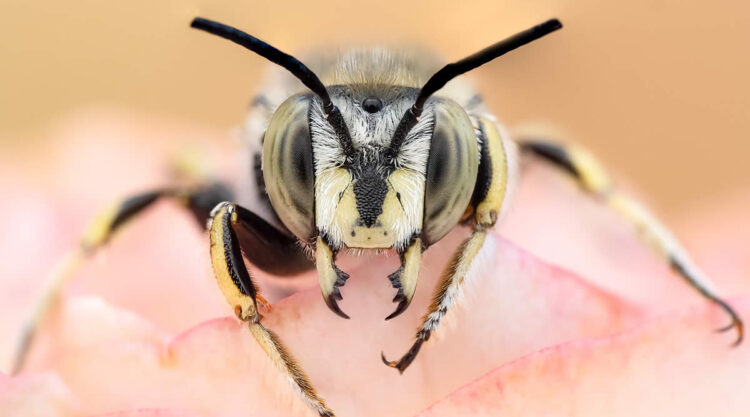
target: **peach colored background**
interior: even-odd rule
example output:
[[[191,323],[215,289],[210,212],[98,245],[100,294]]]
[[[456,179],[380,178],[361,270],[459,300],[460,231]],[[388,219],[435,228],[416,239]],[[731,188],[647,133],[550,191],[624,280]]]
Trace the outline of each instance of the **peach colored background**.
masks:
[[[2,0],[0,10],[0,147],[18,146],[66,114],[81,107],[102,106],[200,123],[210,127],[228,128],[238,124],[266,63],[233,45],[188,29],[189,20],[197,14],[239,26],[286,50],[297,52],[311,45],[354,42],[421,43],[432,47],[448,59],[461,57],[512,33],[555,15],[567,26],[552,36],[476,71],[472,76],[487,89],[485,95],[501,121],[513,126],[528,120],[552,123],[573,139],[594,149],[606,162],[644,188],[659,210],[671,210],[750,184],[750,139],[750,2],[738,0],[712,2],[667,0],[601,1],[361,1],[294,2],[189,0],[108,2],[93,0],[62,2],[34,0]],[[28,145],[45,150],[38,141]]]

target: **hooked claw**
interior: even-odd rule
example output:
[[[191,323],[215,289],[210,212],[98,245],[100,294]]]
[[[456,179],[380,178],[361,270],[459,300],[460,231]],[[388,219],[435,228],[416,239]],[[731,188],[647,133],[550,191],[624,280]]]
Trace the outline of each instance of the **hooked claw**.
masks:
[[[389,275],[388,277],[391,282],[393,287],[397,289],[397,294],[392,301],[395,303],[399,303],[395,311],[388,316],[387,316],[385,320],[389,320],[399,315],[404,312],[409,305],[411,301],[413,294],[413,292],[410,297],[406,296],[403,290],[403,287],[401,283],[401,278],[404,268],[402,267],[395,272]]]
[[[422,345],[426,339],[418,338],[406,354],[401,357],[398,361],[388,361],[385,356],[383,352],[381,352],[381,358],[384,364],[390,367],[398,370],[400,374],[403,374],[404,370],[411,364],[416,357]]]
[[[339,287],[343,286],[350,275],[342,271],[337,267],[333,264],[333,268],[337,276],[330,294],[324,296],[326,304],[334,313],[341,317],[345,319],[349,319],[350,318],[347,314],[342,311],[338,305],[337,301],[343,299]]]
[[[736,327],[737,333],[737,338],[732,345],[734,347],[738,346],[743,340],[744,336],[744,325],[738,314],[726,302],[718,298],[712,298],[712,300],[718,305],[730,316],[731,320],[730,324],[721,328],[717,329],[717,332],[725,332],[730,330]]]

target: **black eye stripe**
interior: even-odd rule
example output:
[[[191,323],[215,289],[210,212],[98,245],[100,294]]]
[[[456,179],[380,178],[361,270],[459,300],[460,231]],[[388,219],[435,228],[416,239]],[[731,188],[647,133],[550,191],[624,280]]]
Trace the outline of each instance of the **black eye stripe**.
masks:
[[[297,123],[288,125],[283,134],[281,142],[280,157],[278,161],[284,181],[289,181],[298,189],[303,190],[313,189],[313,184],[311,148],[309,135],[305,125]],[[291,195],[291,202],[297,210],[306,215],[313,215],[307,211],[309,203],[305,201],[306,195],[294,191]]]

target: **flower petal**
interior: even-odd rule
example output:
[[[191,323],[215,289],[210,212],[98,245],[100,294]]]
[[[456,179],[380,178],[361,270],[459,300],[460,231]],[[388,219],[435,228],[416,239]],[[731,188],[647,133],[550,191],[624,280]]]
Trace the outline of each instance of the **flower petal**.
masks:
[[[637,230],[615,212],[587,194],[563,173],[552,167],[526,160],[523,178],[514,199],[511,211],[499,228],[500,232],[510,240],[548,262],[568,269],[601,287],[639,304],[641,308],[648,309],[654,313],[662,313],[677,308],[684,308],[698,301],[698,296],[680,277],[670,270],[669,265],[639,238]],[[673,227],[675,219],[657,215],[668,225]],[[710,276],[722,288],[724,276]],[[683,234],[677,233],[679,239]]]
[[[483,416],[511,415],[516,416],[560,415],[591,416],[746,416],[750,403],[746,388],[748,381],[747,371],[750,367],[750,345],[745,344],[735,349],[729,348],[729,340],[710,333],[707,329],[715,326],[720,312],[714,308],[701,308],[679,315],[673,315],[617,337],[575,341],[546,349],[503,366],[445,398],[419,415],[425,417],[466,415]],[[734,300],[743,316],[750,317],[750,299]]]
[[[4,417],[71,417],[79,415],[80,408],[78,402],[58,376],[51,374],[33,374],[20,376],[12,378],[0,374],[0,408]]]

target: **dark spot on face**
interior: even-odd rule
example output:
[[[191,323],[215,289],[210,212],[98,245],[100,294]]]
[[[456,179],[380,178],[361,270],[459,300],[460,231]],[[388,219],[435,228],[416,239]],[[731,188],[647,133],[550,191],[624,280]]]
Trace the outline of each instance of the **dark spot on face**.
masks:
[[[357,211],[359,215],[358,224],[369,228],[374,226],[377,219],[383,212],[383,205],[388,189],[387,184],[375,166],[371,165],[364,165],[359,173],[356,181],[353,185],[353,189],[356,201]]]
[[[362,107],[366,112],[371,113],[376,113],[382,109],[383,105],[382,101],[378,98],[371,97],[365,98],[362,102]]]
[[[354,237],[356,236],[356,234],[354,230],[351,231],[351,236]]]
[[[387,231],[384,231],[383,234],[385,236],[389,235],[388,234]]]

